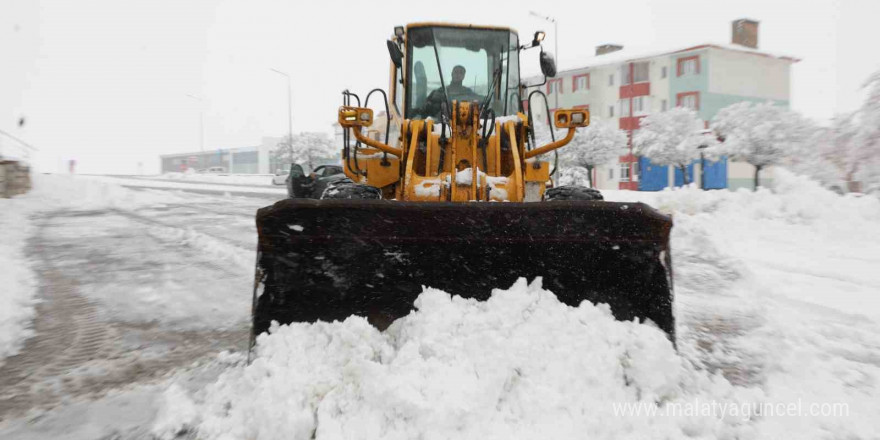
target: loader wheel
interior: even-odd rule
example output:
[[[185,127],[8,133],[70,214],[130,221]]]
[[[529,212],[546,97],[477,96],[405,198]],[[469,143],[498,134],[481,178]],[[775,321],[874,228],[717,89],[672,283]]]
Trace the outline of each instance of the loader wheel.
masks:
[[[602,194],[596,189],[573,185],[568,185],[551,188],[545,191],[544,197],[544,201],[582,200],[587,201],[600,201],[604,200]]]
[[[346,178],[329,184],[320,197],[322,199],[381,199],[381,189],[371,186],[362,184],[358,184]]]

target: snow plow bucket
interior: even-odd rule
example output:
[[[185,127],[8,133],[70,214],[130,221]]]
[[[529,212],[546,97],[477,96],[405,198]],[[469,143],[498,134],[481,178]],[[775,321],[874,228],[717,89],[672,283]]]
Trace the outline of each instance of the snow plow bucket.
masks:
[[[439,203],[374,200],[324,200],[288,199],[258,210],[257,223],[259,239],[253,310],[253,335],[267,331],[272,321],[285,323],[343,320],[352,314],[366,317],[381,330],[411,311],[416,298],[427,285],[465,298],[488,299],[493,288],[508,288],[520,277],[543,277],[543,287],[555,293],[560,301],[575,307],[585,300],[608,304],[618,320],[651,320],[674,340],[671,263],[669,245],[672,219],[641,203],[562,201],[526,203]]]

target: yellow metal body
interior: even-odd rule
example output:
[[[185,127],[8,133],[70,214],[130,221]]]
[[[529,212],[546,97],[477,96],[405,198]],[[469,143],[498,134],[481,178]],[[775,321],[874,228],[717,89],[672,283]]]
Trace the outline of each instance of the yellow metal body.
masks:
[[[569,129],[565,138],[527,151],[528,117],[522,113],[496,120],[492,134],[483,140],[481,135],[484,130],[477,103],[453,101],[450,120],[444,131],[439,122],[433,120],[404,119],[392,105],[390,118],[399,128],[399,139],[389,139],[390,146],[364,135],[362,128],[372,125],[372,113],[369,109],[344,106],[339,109],[338,122],[345,129],[350,129],[355,139],[366,146],[358,151],[351,150],[347,159],[343,153],[343,167],[346,175],[354,181],[382,189],[383,197],[407,201],[463,202],[468,201],[540,201],[550,180],[550,163],[537,157],[566,145],[574,138],[576,128],[589,125],[589,112],[581,109],[560,109],[555,112],[554,126]],[[397,69],[392,63],[389,101],[395,102],[394,92],[404,93],[407,82],[403,77],[403,87],[398,87]],[[406,28],[434,26],[469,28],[493,28],[486,26],[458,25],[436,23],[409,24]]]

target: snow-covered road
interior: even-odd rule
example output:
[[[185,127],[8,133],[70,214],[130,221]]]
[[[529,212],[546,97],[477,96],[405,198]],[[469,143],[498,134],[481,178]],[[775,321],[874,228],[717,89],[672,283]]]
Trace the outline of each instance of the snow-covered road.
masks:
[[[29,217],[25,244],[5,239],[0,245],[24,254],[30,263],[15,275],[21,293],[28,290],[27,266],[33,270],[35,307],[24,298],[0,298],[34,314],[31,330],[0,315],[0,327],[28,341],[17,349],[0,338],[0,354],[20,351],[0,363],[0,438],[194,437],[199,438],[455,438],[578,438],[587,433],[596,438],[873,438],[880,429],[880,214],[878,199],[837,196],[795,176],[781,173],[776,193],[684,190],[660,193],[606,192],[606,199],[645,202],[675,216],[672,243],[679,339],[677,352],[651,325],[614,322],[603,309],[586,304],[577,309],[564,307],[538,285],[524,283],[496,293],[489,305],[456,300],[431,289],[422,296],[419,310],[382,333],[354,318],[344,323],[290,326],[260,340],[258,361],[245,367],[241,351],[246,343],[255,240],[253,211],[271,201],[272,192],[245,196],[219,188],[199,188],[200,193],[178,191],[173,182],[164,190],[122,188],[118,178],[72,179],[61,177],[42,178],[33,194],[12,201],[18,216]],[[667,410],[678,405],[715,403],[752,409],[765,404],[762,415],[700,412],[674,416],[636,416],[612,413],[613,404],[642,404]],[[847,414],[806,416],[812,405],[839,405]],[[767,409],[799,405],[800,414],[768,414]]]
[[[94,182],[73,182],[73,187],[64,188],[57,178],[48,178],[35,191],[35,203],[30,208],[30,235],[23,250],[34,274],[35,317],[31,326],[33,337],[26,339],[18,354],[0,361],[0,420],[16,418],[30,411],[48,409],[70,399],[93,398],[116,388],[155,381],[165,374],[225,350],[240,351],[247,346],[255,237],[253,224],[255,209],[272,202],[263,198],[238,197],[215,191],[212,195],[129,190]]]

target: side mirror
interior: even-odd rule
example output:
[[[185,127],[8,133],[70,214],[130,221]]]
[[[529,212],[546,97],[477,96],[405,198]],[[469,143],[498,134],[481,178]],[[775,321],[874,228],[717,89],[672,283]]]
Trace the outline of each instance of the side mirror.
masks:
[[[547,77],[555,77],[557,72],[556,67],[555,61],[552,55],[546,52],[542,51],[540,54],[540,65],[543,75]]]
[[[401,68],[402,64],[403,54],[398,45],[394,42],[390,40],[387,40],[387,45],[391,59],[394,64],[397,68]]]

